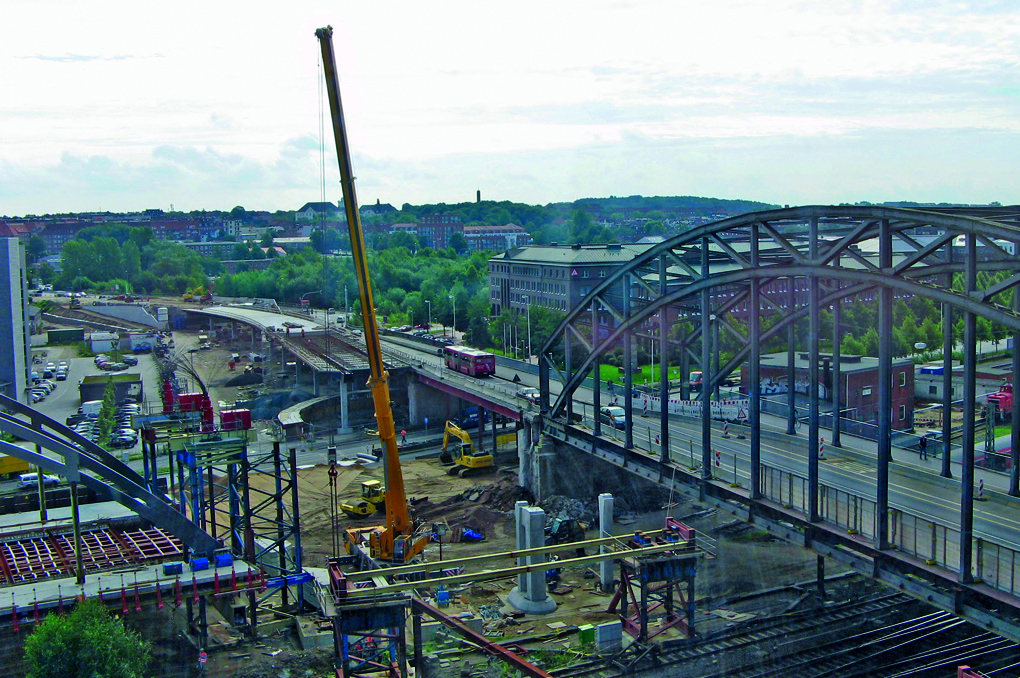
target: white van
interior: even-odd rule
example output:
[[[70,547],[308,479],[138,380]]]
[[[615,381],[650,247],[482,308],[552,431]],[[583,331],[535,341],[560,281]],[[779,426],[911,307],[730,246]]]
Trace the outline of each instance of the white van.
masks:
[[[91,415],[98,415],[100,412],[103,404],[103,400],[84,401],[78,410],[78,414]]]

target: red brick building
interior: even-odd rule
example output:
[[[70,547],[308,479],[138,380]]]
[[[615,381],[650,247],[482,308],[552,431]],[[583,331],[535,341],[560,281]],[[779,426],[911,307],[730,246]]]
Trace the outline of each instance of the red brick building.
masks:
[[[833,389],[838,388],[842,418],[870,423],[877,422],[878,406],[878,358],[841,354],[839,384],[833,384],[832,354],[820,355],[818,374],[811,378],[807,352],[796,352],[794,365],[795,391],[806,396],[813,385],[819,387],[820,400],[829,405],[826,410],[831,411]],[[892,405],[891,420],[893,428],[899,430],[912,428],[914,396],[914,363],[909,357],[893,360],[892,371]],[[761,356],[760,367],[762,397],[770,398],[770,391],[777,392],[776,400],[784,400],[788,376],[786,351]],[[747,394],[749,383],[748,364],[741,367],[741,391]]]

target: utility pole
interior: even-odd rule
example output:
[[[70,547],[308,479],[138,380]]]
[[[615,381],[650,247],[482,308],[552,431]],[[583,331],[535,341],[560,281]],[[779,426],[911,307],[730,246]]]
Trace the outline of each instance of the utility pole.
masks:
[[[532,353],[530,325],[530,295],[524,295],[523,298],[526,304],[527,318],[527,357],[529,364]]]

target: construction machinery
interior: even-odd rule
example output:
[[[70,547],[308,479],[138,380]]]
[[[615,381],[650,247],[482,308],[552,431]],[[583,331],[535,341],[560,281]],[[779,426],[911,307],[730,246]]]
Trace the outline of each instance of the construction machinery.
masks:
[[[378,511],[381,512],[385,510],[386,489],[379,480],[370,480],[361,483],[361,495],[355,504],[341,504],[340,508],[348,517],[358,518],[370,515]]]
[[[349,528],[342,538],[349,554],[367,545],[372,559],[403,565],[420,554],[430,539],[429,534],[416,535],[408,507],[400,463],[386,370],[383,362],[363,232],[354,183],[354,176],[344,120],[332,41],[332,28],[328,26],[315,31],[320,47],[340,175],[340,180],[351,245],[352,258],[359,289],[361,314],[367,356],[370,367],[369,385],[375,408],[378,433],[382,444],[386,493],[385,509],[386,525],[366,528]]]
[[[469,434],[451,421],[447,421],[445,428],[440,460],[443,464],[453,464],[447,471],[448,475],[457,475],[464,477],[494,470],[494,460],[492,454],[480,451],[476,452]],[[451,439],[456,439],[460,441],[455,450],[451,451],[450,446]]]
[[[549,546],[574,542],[580,542],[585,540],[585,535],[587,528],[587,524],[575,519],[558,519],[553,520],[545,529],[545,545]],[[577,548],[578,555],[584,555],[584,548]]]

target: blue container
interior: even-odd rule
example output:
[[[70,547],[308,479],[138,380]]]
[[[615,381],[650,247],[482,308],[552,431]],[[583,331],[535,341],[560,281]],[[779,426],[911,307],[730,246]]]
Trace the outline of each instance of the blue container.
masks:
[[[230,566],[234,563],[231,554],[221,554],[215,556],[215,564],[216,568]]]
[[[178,575],[183,573],[183,563],[179,562],[173,562],[169,563],[163,563],[163,572],[164,576],[174,575]]]
[[[197,571],[209,569],[210,564],[208,558],[194,558],[191,562],[191,571]]]

